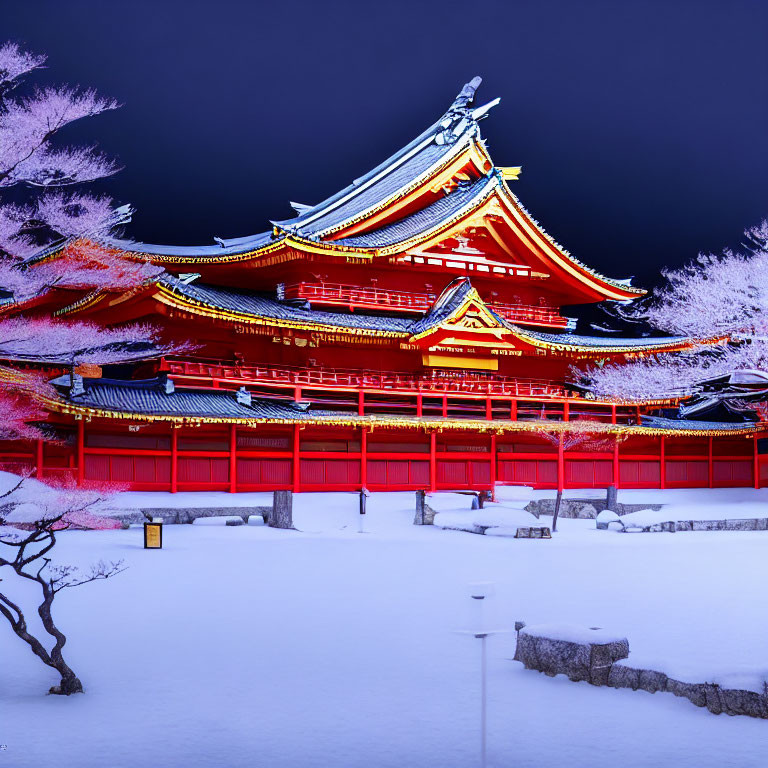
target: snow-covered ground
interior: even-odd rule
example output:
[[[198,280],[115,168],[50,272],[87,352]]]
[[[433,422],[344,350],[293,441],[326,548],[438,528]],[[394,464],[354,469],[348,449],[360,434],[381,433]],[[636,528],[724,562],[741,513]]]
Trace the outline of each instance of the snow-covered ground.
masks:
[[[140,529],[61,533],[58,558],[76,562],[123,558],[129,568],[114,579],[63,592],[57,599],[59,620],[69,635],[68,658],[86,685],[86,694],[67,698],[43,695],[56,678],[0,623],[0,745],[0,767],[28,768],[259,767],[435,766],[463,768],[478,764],[479,642],[454,630],[467,627],[472,617],[469,582],[494,581],[497,590],[489,600],[490,624],[511,629],[515,620],[602,627],[629,637],[632,655],[703,680],[733,670],[768,668],[768,615],[763,597],[768,574],[768,532],[628,535],[596,530],[592,520],[562,520],[553,540],[517,540],[413,526],[413,494],[374,494],[369,500],[365,534],[357,532],[356,496],[341,494],[295,496],[297,531],[278,531],[259,526],[173,526],[165,529],[163,551],[143,551]],[[671,695],[598,688],[525,670],[511,659],[514,642],[511,632],[489,639],[489,764],[493,766],[688,767],[763,766],[768,742],[767,722],[713,715]],[[768,498],[756,491],[706,492],[705,498],[757,510]],[[444,509],[469,502],[445,496]],[[679,502],[700,507],[702,496]]]

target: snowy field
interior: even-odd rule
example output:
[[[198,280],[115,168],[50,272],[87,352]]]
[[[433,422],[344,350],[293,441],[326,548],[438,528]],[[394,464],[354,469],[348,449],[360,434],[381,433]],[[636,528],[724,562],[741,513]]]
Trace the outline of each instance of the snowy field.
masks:
[[[665,669],[700,680],[739,668],[768,669],[768,619],[764,595],[768,574],[768,533],[625,534],[595,530],[593,520],[563,520],[553,540],[517,540],[413,526],[413,494],[373,494],[364,533],[357,533],[356,496],[303,494],[295,497],[297,531],[277,531],[258,526],[168,526],[162,551],[143,551],[141,529],[61,534],[58,558],[85,564],[101,558],[124,559],[129,569],[112,580],[66,591],[57,599],[60,624],[69,634],[68,659],[85,684],[86,694],[67,698],[43,695],[55,679],[19,640],[0,624],[0,745],[0,768],[267,767],[462,767],[478,765],[479,641],[454,631],[469,626],[472,607],[466,586],[473,581],[496,582],[489,623],[510,630],[516,620],[604,627],[628,636],[633,659],[663,661]],[[766,721],[713,715],[671,695],[598,688],[525,670],[513,661],[513,633],[489,639],[489,766],[673,766],[681,768],[765,766],[768,728]],[[741,490],[719,494],[720,506],[761,509],[765,493]],[[695,495],[678,503],[700,505]]]

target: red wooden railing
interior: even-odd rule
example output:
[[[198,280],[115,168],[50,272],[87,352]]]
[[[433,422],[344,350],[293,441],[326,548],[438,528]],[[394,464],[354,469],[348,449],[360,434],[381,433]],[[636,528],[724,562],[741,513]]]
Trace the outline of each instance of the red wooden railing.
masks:
[[[263,365],[242,365],[197,361],[171,360],[165,359],[162,368],[174,376],[209,379],[217,385],[229,381],[238,384],[248,382],[299,387],[321,387],[349,389],[397,391],[412,393],[459,394],[475,394],[485,396],[497,396],[563,398],[567,396],[565,388],[545,380],[525,379],[495,375],[483,375],[466,372],[457,373],[438,370],[422,374],[403,372],[342,369],[318,367],[306,368]]]
[[[401,291],[380,288],[372,286],[367,287],[330,283],[313,283],[301,282],[283,286],[283,292],[285,299],[304,299],[319,304],[347,306],[351,309],[358,308],[383,309],[402,311],[422,312],[428,310],[437,298],[434,294]]]
[[[546,307],[499,303],[492,303],[487,305],[497,314],[512,322],[523,324],[543,325],[562,328],[569,327],[569,320],[561,315],[554,309]]]
[[[316,304],[344,306],[352,310],[357,308],[412,312],[427,312],[435,302],[436,296],[431,293],[410,292],[380,288],[375,286],[366,287],[333,283],[316,283],[301,282],[281,286],[278,290],[278,296],[287,299],[303,299]],[[563,328],[568,327],[569,321],[554,309],[549,307],[502,303],[490,303],[490,308],[499,315],[513,322]]]

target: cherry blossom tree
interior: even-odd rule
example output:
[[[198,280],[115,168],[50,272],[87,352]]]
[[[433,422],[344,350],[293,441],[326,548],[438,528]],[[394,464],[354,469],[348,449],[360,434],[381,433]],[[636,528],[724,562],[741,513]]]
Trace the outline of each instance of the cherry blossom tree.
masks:
[[[105,329],[86,323],[71,323],[28,315],[34,302],[51,291],[64,289],[88,292],[130,289],[160,275],[163,270],[146,261],[129,259],[105,244],[105,237],[130,220],[132,209],[128,206],[116,206],[109,197],[89,194],[73,187],[116,173],[118,165],[93,146],[70,146],[58,144],[58,133],[74,122],[116,109],[119,104],[91,90],[61,86],[32,88],[19,93],[26,77],[43,67],[46,57],[26,52],[13,42],[0,46],[0,359],[73,366],[86,362],[104,364],[147,357],[153,349],[159,355],[154,332],[143,325]],[[0,406],[3,415],[0,436],[32,437],[29,419],[35,415],[27,400],[28,396],[45,394],[45,384],[36,376],[0,368]]]
[[[114,174],[119,166],[93,146],[70,146],[59,144],[59,133],[74,122],[116,109],[119,104],[90,90],[61,86],[19,90],[26,77],[43,66],[45,57],[26,52],[13,43],[0,44],[0,360],[11,361],[15,366],[0,366],[0,439],[46,438],[33,424],[43,416],[42,405],[58,396],[42,371],[46,368],[69,368],[74,382],[76,366],[87,363],[100,365],[153,357],[167,352],[151,328],[139,325],[104,328],[88,323],[74,323],[35,314],[35,306],[64,289],[84,297],[100,292],[132,289],[158,277],[163,271],[149,262],[125,258],[107,243],[114,230],[129,221],[133,210],[128,206],[116,206],[110,198],[81,191],[77,186]],[[25,499],[23,491],[32,482],[24,478],[0,495],[0,614],[43,663],[59,672],[61,680],[50,693],[67,694],[83,691],[82,683],[62,656],[66,638],[52,617],[54,600],[60,591],[120,573],[121,563],[100,563],[85,571],[54,561],[57,532],[68,528],[110,528],[118,524],[98,515],[97,506],[105,497],[105,490],[53,489],[37,482]],[[12,588],[31,583],[39,588],[39,600],[35,611],[43,626],[38,631],[29,624],[23,588],[15,598]]]
[[[764,222],[746,231],[744,248],[741,252],[727,251],[719,255],[703,254],[681,269],[665,271],[666,284],[653,298],[621,312],[627,319],[646,322],[654,329],[686,338],[692,346],[688,351],[650,355],[620,364],[614,363],[594,367],[585,372],[576,372],[577,379],[597,396],[629,401],[688,397],[697,392],[701,381],[733,372],[748,370],[768,371],[768,222]],[[758,408],[759,404],[748,405],[744,407]]]

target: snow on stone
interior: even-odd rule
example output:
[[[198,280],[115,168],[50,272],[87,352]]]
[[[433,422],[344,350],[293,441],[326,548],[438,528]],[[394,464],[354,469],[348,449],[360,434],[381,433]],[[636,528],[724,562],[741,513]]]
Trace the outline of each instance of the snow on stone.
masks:
[[[757,489],[749,488],[701,488],[697,489],[649,489],[645,490],[633,489],[618,489],[618,502],[629,504],[663,504],[665,520],[705,520],[728,519],[763,518],[768,517],[768,488]],[[601,489],[567,489],[564,493],[564,499],[586,499],[605,498],[605,491]],[[549,490],[536,491],[535,498],[554,498],[557,492]]]
[[[572,624],[561,624],[549,623],[525,627],[521,631],[530,636],[547,638],[560,641],[581,644],[604,644],[623,641],[627,640],[627,636],[601,628],[588,628]]]
[[[485,509],[438,512],[435,516],[434,525],[441,528],[480,533],[486,528],[488,534],[498,528],[505,529],[494,534],[504,536],[514,534],[518,527],[535,527],[543,524],[533,515],[521,509],[509,508],[499,504],[486,504]]]
[[[671,519],[669,511],[659,510],[659,511],[647,509],[648,510],[640,510],[625,515],[620,518],[624,528],[628,530],[641,529],[648,526],[669,521]]]
[[[210,526],[243,525],[244,522],[243,518],[235,515],[222,515],[220,516],[213,516],[196,518],[193,522],[194,525],[201,526]]]

